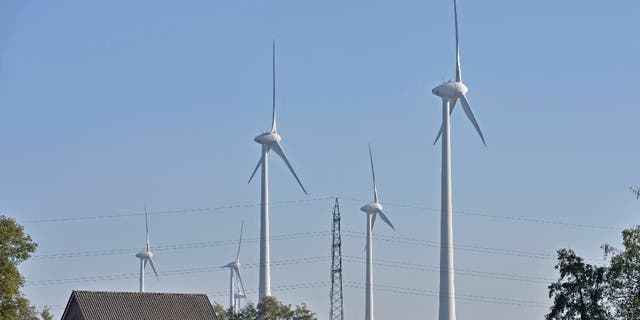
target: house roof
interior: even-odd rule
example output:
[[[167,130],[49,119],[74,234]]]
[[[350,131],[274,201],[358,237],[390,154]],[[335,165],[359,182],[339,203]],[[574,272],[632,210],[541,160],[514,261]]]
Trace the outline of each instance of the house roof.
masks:
[[[66,308],[65,313],[62,318],[64,320],[68,309],[72,303],[77,303],[85,320],[218,320],[208,297],[204,294],[153,293],[111,292],[83,291],[73,291]]]

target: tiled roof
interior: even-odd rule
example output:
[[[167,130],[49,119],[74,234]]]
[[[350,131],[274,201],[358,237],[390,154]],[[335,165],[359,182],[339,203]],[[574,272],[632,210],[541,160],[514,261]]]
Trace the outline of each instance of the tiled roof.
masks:
[[[148,293],[110,292],[82,291],[73,291],[69,303],[73,303],[74,298],[86,320],[218,320],[208,298],[205,294]]]

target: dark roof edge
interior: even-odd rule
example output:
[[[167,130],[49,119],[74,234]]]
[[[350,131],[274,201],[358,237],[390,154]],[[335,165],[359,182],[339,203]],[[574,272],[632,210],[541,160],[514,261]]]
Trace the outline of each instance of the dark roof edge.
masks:
[[[72,291],[72,293],[66,305],[61,319],[65,319],[65,317],[69,308],[71,304],[71,301],[74,299],[75,295],[75,291]]]
[[[76,290],[73,290],[71,295],[68,301],[64,311],[62,315],[61,319],[65,319],[65,318],[70,307],[73,301],[76,300],[76,304],[78,305],[78,308],[83,316],[84,318],[84,314],[78,300],[77,301],[76,294]]]
[[[219,319],[216,313],[213,305],[209,299],[209,298],[205,293],[205,297],[209,305],[214,316],[215,320],[219,320]]]

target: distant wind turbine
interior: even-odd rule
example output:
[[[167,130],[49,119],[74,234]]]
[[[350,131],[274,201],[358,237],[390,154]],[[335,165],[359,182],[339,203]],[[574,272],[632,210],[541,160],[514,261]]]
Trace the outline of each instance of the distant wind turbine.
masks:
[[[240,273],[239,269],[240,265],[240,261],[239,259],[242,240],[243,229],[244,221],[241,225],[240,235],[236,257],[235,261],[233,261],[220,268],[228,268],[230,271],[230,288],[229,305],[232,310],[237,313],[239,312],[239,308],[240,300],[244,298],[246,302],[246,294]],[[236,292],[235,290],[239,290]]]
[[[485,146],[485,140],[469,104],[467,97],[468,88],[462,81],[460,62],[457,5],[456,0],[454,0],[455,37],[456,47],[456,80],[443,83],[432,90],[433,94],[442,98],[443,106],[443,117],[441,129],[434,142],[434,146],[441,136],[443,137],[442,146],[441,205],[441,237],[440,270],[439,313],[439,320],[456,320],[455,301],[454,268],[452,214],[451,158],[450,127],[450,115],[459,99],[464,112],[475,128]]]
[[[366,258],[366,282],[365,305],[365,320],[374,320],[373,289],[373,257],[372,238],[373,228],[378,214],[382,220],[394,230],[396,229],[391,222],[383,212],[383,207],[379,202],[374,167],[371,146],[369,146],[369,151],[373,183],[373,202],[366,204],[360,209],[367,214],[367,223]]]
[[[257,171],[261,166],[261,210],[260,249],[259,295],[259,302],[266,296],[271,296],[270,277],[270,264],[269,205],[268,182],[268,159],[269,151],[273,150],[285,163],[302,189],[305,194],[308,194],[286,156],[281,143],[281,136],[277,133],[276,118],[276,98],[275,94],[276,90],[275,59],[275,40],[273,43],[273,63],[272,67],[273,83],[272,125],[271,130],[257,136],[254,141],[262,145],[262,150],[261,157],[249,180],[250,183]]]
[[[152,259],[153,255],[150,246],[149,234],[148,221],[148,215],[145,207],[145,215],[146,237],[146,246],[145,250],[140,252],[136,254],[136,257],[140,259],[140,292],[144,292],[144,283],[145,269],[148,262],[150,264],[157,279],[158,275]]]

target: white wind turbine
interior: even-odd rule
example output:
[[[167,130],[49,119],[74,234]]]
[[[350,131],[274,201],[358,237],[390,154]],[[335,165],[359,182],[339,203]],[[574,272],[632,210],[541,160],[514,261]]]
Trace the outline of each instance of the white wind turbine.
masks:
[[[468,88],[462,81],[460,62],[457,8],[456,0],[454,0],[455,37],[456,45],[456,80],[447,82],[440,85],[432,90],[433,94],[441,97],[443,102],[442,121],[442,126],[435,140],[434,145],[442,135],[443,139],[442,146],[441,204],[441,237],[440,270],[439,313],[439,320],[456,320],[455,304],[454,266],[453,249],[452,206],[451,165],[450,116],[457,101],[460,100],[464,112],[475,128],[486,147],[485,139],[471,109],[466,95]]]
[[[233,261],[220,268],[228,268],[230,271],[230,288],[229,305],[235,313],[239,312],[239,308],[240,300],[244,298],[246,302],[246,293],[239,270],[240,264],[239,258],[242,240],[243,228],[243,221],[241,225],[240,236],[236,257],[235,261]]]
[[[365,305],[365,320],[374,320],[373,292],[373,262],[372,235],[376,217],[379,215],[382,220],[394,230],[396,229],[390,221],[382,211],[383,207],[379,202],[378,197],[371,147],[369,145],[369,151],[372,174],[373,182],[373,202],[365,205],[360,209],[367,214],[367,224],[366,257],[366,282]]]
[[[158,275],[152,259],[153,254],[150,248],[149,232],[148,223],[148,215],[145,207],[145,215],[146,237],[146,246],[145,250],[140,252],[136,254],[136,257],[140,259],[140,292],[144,292],[144,277],[145,269],[148,262],[150,264],[157,279]]]
[[[270,277],[270,266],[269,205],[268,182],[268,159],[269,151],[273,150],[285,163],[295,178],[305,194],[308,194],[286,156],[281,143],[281,136],[277,133],[276,118],[276,99],[275,94],[276,88],[275,83],[275,40],[273,43],[273,64],[272,68],[273,82],[272,126],[270,131],[266,131],[255,138],[254,141],[262,145],[262,150],[261,157],[249,180],[250,183],[260,166],[262,168],[261,173],[261,209],[260,250],[259,293],[258,301],[260,301],[266,296],[271,296]]]

